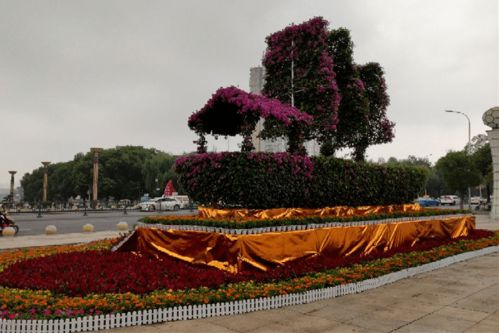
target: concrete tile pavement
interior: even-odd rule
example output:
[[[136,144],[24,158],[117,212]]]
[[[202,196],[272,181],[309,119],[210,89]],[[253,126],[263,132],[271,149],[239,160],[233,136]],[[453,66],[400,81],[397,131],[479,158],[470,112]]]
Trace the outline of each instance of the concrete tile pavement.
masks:
[[[282,332],[420,332],[499,332],[499,253],[494,253],[410,278],[366,292],[313,303],[266,311],[256,312],[240,315],[161,324],[156,325],[109,330],[110,333],[185,332],[249,332],[254,333],[271,332],[275,333]],[[480,274],[483,268],[487,268],[488,274]]]
[[[499,252],[423,274],[356,295],[350,295],[323,301],[273,310],[256,312],[241,315],[174,322],[145,326],[123,328],[106,331],[112,333],[185,332],[250,332],[254,333],[271,332],[413,332],[499,332]],[[42,236],[25,236],[12,239],[0,238],[0,248],[34,246],[53,244],[74,243],[102,238],[117,236],[118,232]],[[492,221],[486,216],[480,214],[477,218],[477,227],[499,230],[499,221]]]
[[[103,232],[71,233],[67,234],[41,235],[19,236],[11,237],[0,237],[0,249],[8,249],[30,247],[53,245],[57,245],[81,243],[102,239],[111,238],[117,238],[121,233],[117,231],[101,231]]]

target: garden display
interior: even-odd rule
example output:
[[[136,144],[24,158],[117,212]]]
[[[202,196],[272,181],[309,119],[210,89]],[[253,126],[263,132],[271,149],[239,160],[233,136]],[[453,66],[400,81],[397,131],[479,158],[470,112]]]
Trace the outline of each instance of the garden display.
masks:
[[[219,88],[202,109],[189,116],[188,126],[199,135],[197,153],[179,158],[175,166],[181,188],[199,205],[198,216],[150,216],[143,219],[133,231],[119,239],[101,241],[80,245],[54,246],[2,252],[0,258],[0,328],[11,328],[21,321],[32,329],[41,325],[59,325],[60,331],[79,331],[247,312],[302,303],[359,292],[477,255],[499,249],[499,233],[475,229],[475,217],[465,210],[425,209],[412,203],[424,187],[426,173],[417,167],[385,166],[364,162],[365,150],[369,145],[390,142],[393,137],[393,123],[387,119],[385,110],[389,102],[381,66],[375,63],[360,65],[353,63],[352,43],[347,29],[328,30],[328,23],[320,17],[301,24],[290,26],[267,37],[268,48],[263,60],[266,70],[264,95],[256,95],[235,87]],[[288,151],[276,153],[255,152],[250,136],[261,119],[265,121],[260,137],[268,139],[286,137]],[[242,135],[241,152],[207,153],[208,135]],[[307,156],[303,142],[314,139],[321,144],[321,156]],[[353,160],[334,158],[334,151],[351,147]]]

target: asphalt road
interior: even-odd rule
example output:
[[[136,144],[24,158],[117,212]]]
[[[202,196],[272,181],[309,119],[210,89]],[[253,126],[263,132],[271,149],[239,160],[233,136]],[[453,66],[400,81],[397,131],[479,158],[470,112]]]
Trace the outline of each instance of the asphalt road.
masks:
[[[46,225],[56,225],[59,234],[81,232],[84,224],[91,223],[94,227],[94,231],[102,231],[117,230],[116,225],[118,222],[125,221],[132,227],[140,218],[150,215],[193,215],[197,211],[183,210],[172,212],[174,211],[163,212],[150,212],[128,211],[126,216],[123,211],[101,212],[96,212],[88,211],[87,216],[83,216],[83,212],[43,213],[41,218],[38,218],[36,213],[18,213],[10,214],[10,216],[20,228],[18,236],[44,234]]]
[[[94,231],[105,231],[116,230],[116,224],[121,221],[127,221],[131,227],[141,218],[150,215],[191,215],[196,214],[196,211],[186,210],[181,210],[176,212],[171,211],[163,212],[151,212],[129,211],[124,216],[123,211],[94,212],[89,211],[87,216],[83,216],[83,212],[46,213],[43,213],[41,218],[38,218],[36,213],[14,213],[10,215],[20,229],[18,236],[44,234],[46,225],[56,225],[59,234],[81,232],[84,224],[90,223],[94,225]],[[439,208],[454,209],[459,209],[459,206],[439,206]],[[463,208],[467,209],[467,205]],[[474,211],[474,206],[471,207]]]

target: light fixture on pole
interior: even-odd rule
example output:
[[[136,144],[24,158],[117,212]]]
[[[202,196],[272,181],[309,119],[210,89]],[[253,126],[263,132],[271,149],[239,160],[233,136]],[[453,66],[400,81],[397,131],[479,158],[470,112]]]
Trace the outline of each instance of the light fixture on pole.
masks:
[[[467,119],[468,123],[468,141],[467,152],[469,153],[470,146],[471,142],[471,124],[470,119],[468,115],[464,113],[459,111],[449,110],[445,110],[445,112],[451,113],[455,113],[463,115]]]
[[[470,153],[471,145],[471,124],[470,119],[468,115],[462,112],[453,110],[445,110],[445,112],[452,113],[460,114],[467,118],[468,124],[468,143],[466,149],[466,153],[468,154]],[[468,206],[471,211],[471,190],[468,186]]]

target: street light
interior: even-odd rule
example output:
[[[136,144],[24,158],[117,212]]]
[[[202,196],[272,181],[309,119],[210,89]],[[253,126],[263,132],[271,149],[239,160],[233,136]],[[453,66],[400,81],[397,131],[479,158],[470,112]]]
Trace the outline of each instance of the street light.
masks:
[[[469,118],[468,115],[464,113],[459,111],[449,110],[445,110],[445,112],[451,113],[455,113],[463,115],[467,119],[468,123],[468,143],[467,152],[469,153],[470,146],[471,140],[471,123]]]
[[[456,113],[462,115],[467,118],[468,124],[468,142],[466,152],[468,154],[470,153],[471,145],[471,124],[470,119],[468,115],[464,113],[459,111],[449,110],[445,110],[445,112],[452,113]],[[469,186],[468,188],[468,204],[470,211],[471,209],[471,190]]]

